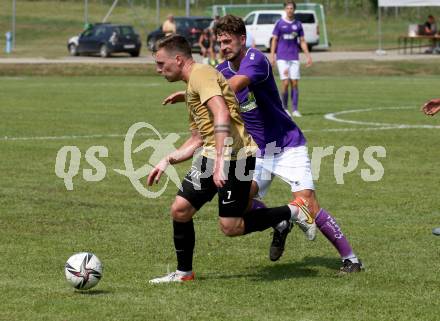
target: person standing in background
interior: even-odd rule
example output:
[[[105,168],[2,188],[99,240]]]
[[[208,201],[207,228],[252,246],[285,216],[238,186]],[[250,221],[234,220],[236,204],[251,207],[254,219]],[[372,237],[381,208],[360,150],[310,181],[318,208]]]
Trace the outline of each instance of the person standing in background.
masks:
[[[177,33],[176,32],[176,25],[174,20],[174,16],[171,14],[170,13],[167,17],[167,18],[162,25],[162,31],[165,35],[166,36]]]
[[[212,37],[209,29],[208,28],[203,30],[199,38],[199,42],[198,43],[200,47],[200,54],[203,58],[203,63],[205,64],[209,64],[211,59],[212,61],[214,58],[213,56],[211,43],[212,41]]]
[[[426,22],[424,23],[423,28],[423,35],[430,36],[435,36],[437,33],[437,27],[436,23],[435,18],[433,15],[429,15]],[[436,39],[432,39],[431,42],[431,47],[426,50],[425,53],[433,53],[436,48]]]
[[[287,1],[284,5],[286,16],[277,21],[274,28],[272,42],[271,46],[270,61],[273,66],[276,62],[282,83],[282,88],[281,92],[283,105],[288,113],[288,95],[289,83],[291,88],[292,116],[297,117],[301,117],[298,107],[298,100],[299,96],[298,85],[298,81],[300,77],[300,70],[299,53],[302,48],[307,60],[306,67],[312,66],[312,59],[309,53],[306,41],[305,42],[303,28],[301,22],[295,20],[294,14],[296,7],[295,1]]]

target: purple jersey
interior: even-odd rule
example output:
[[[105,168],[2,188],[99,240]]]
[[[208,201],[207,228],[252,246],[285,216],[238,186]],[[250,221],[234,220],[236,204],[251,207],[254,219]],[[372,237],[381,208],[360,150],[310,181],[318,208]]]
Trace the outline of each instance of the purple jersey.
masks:
[[[282,18],[276,22],[274,29],[272,34],[278,38],[276,52],[278,60],[299,60],[300,45],[299,44],[299,37],[304,37],[304,33],[302,25],[299,21],[289,21]]]
[[[237,99],[240,105],[240,112],[245,124],[246,129],[257,144],[261,152],[264,156],[266,145],[275,142],[276,147],[282,148],[291,147],[295,147],[305,145],[306,141],[301,131],[286,112],[283,107],[272,71],[271,65],[265,55],[258,50],[252,48],[247,50],[246,54],[241,63],[238,71],[234,71],[227,60],[215,67],[228,79],[236,75],[243,75],[248,77],[251,82],[249,86],[236,93]]]

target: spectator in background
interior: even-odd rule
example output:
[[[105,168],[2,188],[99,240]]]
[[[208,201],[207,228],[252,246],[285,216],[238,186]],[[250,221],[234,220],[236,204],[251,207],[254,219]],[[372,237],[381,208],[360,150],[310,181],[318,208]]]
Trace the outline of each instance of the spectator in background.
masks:
[[[165,35],[166,36],[177,33],[176,32],[176,25],[174,20],[174,16],[171,14],[170,13],[167,17],[167,18],[162,25],[162,31]]]
[[[312,66],[312,59],[307,46],[304,36],[304,31],[301,22],[295,19],[294,13],[296,8],[296,3],[293,1],[286,1],[284,5],[286,16],[277,21],[274,28],[271,46],[270,59],[272,65],[277,65],[282,84],[282,98],[283,106],[288,114],[288,90],[290,85],[291,89],[290,93],[292,104],[292,117],[301,117],[301,114],[298,110],[298,96],[299,98],[298,82],[300,78],[300,68],[299,53],[301,48],[306,57],[306,67]]]
[[[429,15],[427,20],[423,26],[423,35],[431,36],[435,36],[437,32],[437,28],[436,23],[434,16],[430,15]],[[432,39],[431,47],[424,52],[427,53],[433,53],[435,49],[436,45],[436,40],[434,39]]]
[[[437,29],[436,22],[434,16],[430,15],[429,15],[427,20],[424,25],[424,35],[434,35],[437,33]]]
[[[218,61],[217,57],[218,55],[221,60],[221,56],[220,49],[217,42],[216,34],[215,29],[220,17],[219,15],[215,15],[215,16],[209,27],[210,32],[211,36],[211,48],[212,56],[210,64],[214,66],[217,65]]]
[[[212,21],[209,26],[210,31],[212,32],[213,36],[215,36],[215,32],[213,32],[220,18],[220,16],[219,15],[215,15],[214,19]]]
[[[203,62],[204,64],[208,64],[213,58],[211,42],[212,42],[212,37],[209,29],[208,28],[203,30],[201,34],[199,39],[200,53],[203,58]]]

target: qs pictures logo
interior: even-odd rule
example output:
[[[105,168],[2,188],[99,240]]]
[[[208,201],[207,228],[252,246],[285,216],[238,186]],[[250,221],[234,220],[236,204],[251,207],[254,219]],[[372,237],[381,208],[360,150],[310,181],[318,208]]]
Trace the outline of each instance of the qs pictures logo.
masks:
[[[117,173],[126,176],[138,193],[147,198],[156,198],[163,194],[171,180],[181,190],[180,179],[174,166],[168,166],[164,173],[167,177],[164,186],[158,191],[152,191],[148,189],[142,181],[151,171],[158,162],[170,153],[176,150],[174,145],[180,137],[177,133],[171,133],[164,137],[149,123],[139,122],[132,125],[128,130],[125,136],[124,145],[124,161],[125,169],[112,169]],[[80,149],[76,146],[64,146],[58,151],[55,166],[55,173],[59,178],[63,179],[66,189],[70,191],[74,189],[73,178],[79,174],[80,165],[82,156]],[[107,158],[109,154],[108,148],[104,146],[92,146],[85,152],[85,161],[95,169],[83,169],[83,179],[89,182],[97,182],[102,180],[106,177],[107,170],[106,166],[99,158]],[[137,169],[134,168],[132,154],[136,154],[147,148],[151,148],[153,151],[149,158],[148,163]],[[133,150],[132,146],[134,138],[140,129],[149,129],[148,136],[154,138],[148,138],[140,145]]]

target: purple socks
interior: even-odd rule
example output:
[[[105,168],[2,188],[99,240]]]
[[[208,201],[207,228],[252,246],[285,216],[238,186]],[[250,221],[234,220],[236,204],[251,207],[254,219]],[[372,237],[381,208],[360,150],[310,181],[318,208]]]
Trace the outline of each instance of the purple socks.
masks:
[[[342,259],[342,260],[349,259],[353,261],[357,261],[357,258],[354,253],[348,241],[342,232],[339,226],[334,218],[324,209],[320,209],[315,219],[316,224],[319,229],[326,238],[332,243],[339,253]]]
[[[322,233],[337,250],[341,256],[342,260],[349,259],[354,263],[358,262],[358,260],[345,236],[342,232],[340,228],[335,219],[326,210],[321,208],[316,217],[315,220],[317,226]],[[251,210],[266,208],[265,204],[257,199],[253,199],[252,202]]]
[[[298,101],[299,97],[298,88],[291,88],[290,93],[292,105],[292,111],[297,111],[298,109]],[[282,101],[284,109],[288,110],[288,91],[282,93]]]
[[[283,106],[285,110],[288,110],[288,91],[286,91],[282,93],[282,100]]]
[[[298,92],[298,88],[291,88],[291,95],[292,107],[293,111],[297,111],[298,109],[298,96],[299,98]]]

